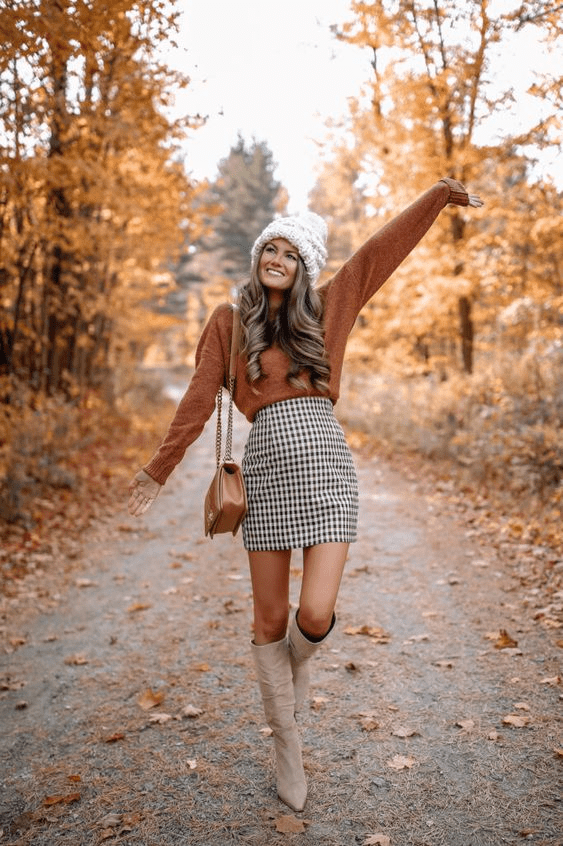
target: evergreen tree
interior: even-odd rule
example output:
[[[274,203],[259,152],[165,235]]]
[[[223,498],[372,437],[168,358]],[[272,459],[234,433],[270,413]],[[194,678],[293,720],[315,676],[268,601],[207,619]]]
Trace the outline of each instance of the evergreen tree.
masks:
[[[275,165],[272,154],[266,143],[253,141],[249,147],[240,135],[237,142],[231,149],[228,156],[219,162],[217,179],[210,189],[210,201],[222,210],[213,223],[211,236],[203,248],[220,253],[223,274],[235,279],[248,272],[250,252],[255,239],[262,230],[285,205],[285,195],[279,182],[274,179]]]

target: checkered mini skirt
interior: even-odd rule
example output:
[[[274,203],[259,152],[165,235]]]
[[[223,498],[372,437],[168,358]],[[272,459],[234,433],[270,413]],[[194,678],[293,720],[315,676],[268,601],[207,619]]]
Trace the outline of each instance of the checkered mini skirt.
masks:
[[[251,551],[298,549],[326,542],[352,542],[356,540],[358,511],[358,482],[352,456],[341,427],[335,417],[330,399],[319,397],[304,397],[275,403],[260,410],[255,417],[244,452],[242,464],[248,499],[248,513],[242,525],[244,547]]]

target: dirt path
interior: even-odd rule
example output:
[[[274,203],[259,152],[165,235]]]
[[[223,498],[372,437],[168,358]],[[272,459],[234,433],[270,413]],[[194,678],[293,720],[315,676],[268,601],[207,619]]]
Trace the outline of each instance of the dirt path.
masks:
[[[273,785],[271,739],[267,737],[249,652],[252,595],[241,538],[201,539],[201,491],[210,474],[213,432],[207,430],[150,512],[139,522],[124,514],[95,527],[86,538],[82,556],[65,567],[44,559],[14,597],[4,601],[0,751],[1,757],[0,844],[44,846],[115,843],[143,846],[258,844],[437,846],[499,846],[503,844],[563,844],[561,630],[538,622],[515,570],[497,560],[496,551],[414,481],[398,475],[381,461],[357,456],[361,490],[361,540],[352,549],[339,600],[338,625],[327,648],[314,659],[312,703],[301,719],[310,796],[305,813],[294,816],[276,800]],[[518,645],[499,650],[498,631],[505,629]],[[294,600],[299,589],[300,561],[296,555],[291,585]],[[237,456],[246,430],[237,431]]]

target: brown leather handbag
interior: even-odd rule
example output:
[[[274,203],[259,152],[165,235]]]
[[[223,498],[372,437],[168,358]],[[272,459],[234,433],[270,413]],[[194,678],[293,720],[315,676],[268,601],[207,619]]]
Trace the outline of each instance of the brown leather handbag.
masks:
[[[212,538],[214,534],[231,532],[236,534],[247,512],[247,498],[241,467],[232,459],[233,398],[240,331],[240,314],[237,306],[233,304],[233,328],[228,379],[229,401],[226,440],[224,457],[221,461],[222,437],[222,386],[216,396],[217,416],[216,445],[216,471],[205,497],[204,506],[204,522],[205,534]]]

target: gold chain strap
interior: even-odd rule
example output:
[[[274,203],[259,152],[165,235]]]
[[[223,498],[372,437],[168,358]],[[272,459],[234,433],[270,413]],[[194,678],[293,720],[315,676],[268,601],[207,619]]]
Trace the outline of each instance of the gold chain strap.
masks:
[[[238,343],[240,320],[240,316],[236,304],[233,308],[233,333],[231,345],[229,370],[228,379],[229,401],[227,421],[227,428],[224,461],[232,461],[233,400],[236,366],[236,358],[238,351]],[[220,386],[216,397],[217,415],[216,441],[215,445],[216,453],[216,466],[219,467],[221,463],[222,431],[222,386]]]

